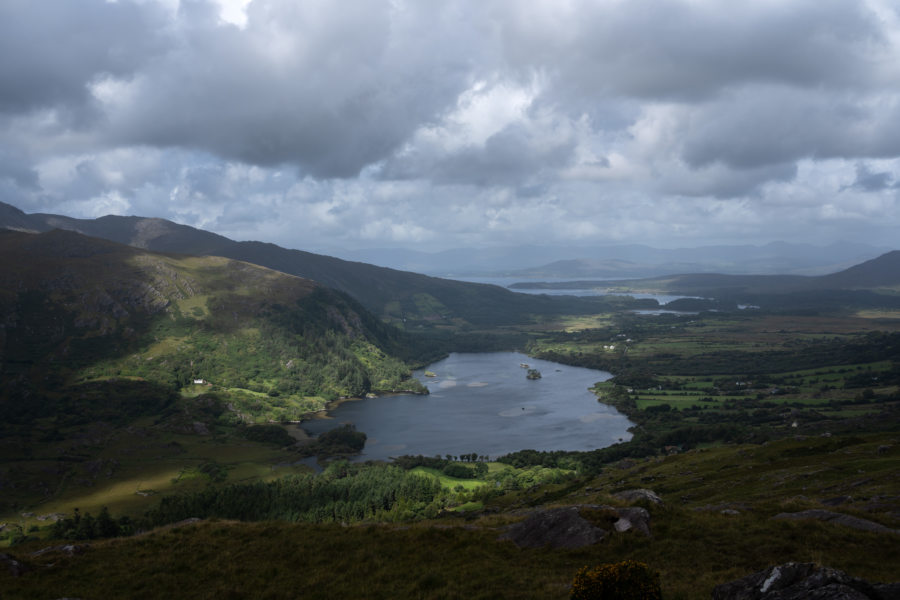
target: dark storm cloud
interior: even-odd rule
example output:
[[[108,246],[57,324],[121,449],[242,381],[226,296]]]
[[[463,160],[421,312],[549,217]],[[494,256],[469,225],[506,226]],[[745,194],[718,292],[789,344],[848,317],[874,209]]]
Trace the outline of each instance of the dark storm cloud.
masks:
[[[386,179],[412,179],[420,177],[426,172],[433,181],[450,184],[466,183],[482,186],[534,186],[536,180],[552,179],[554,171],[570,163],[575,149],[575,140],[570,136],[554,139],[544,139],[520,124],[513,124],[490,136],[481,144],[475,144],[443,154],[436,148],[423,149],[422,153],[406,156],[388,163],[380,175]]]
[[[713,103],[696,112],[685,131],[684,157],[691,165],[698,166],[720,162],[739,168],[753,168],[764,165],[791,162],[805,158],[814,159],[897,156],[900,152],[900,106],[888,105],[874,112],[867,105],[870,99],[840,94],[830,95],[781,87],[738,90],[725,101]]]
[[[129,92],[134,101],[111,110],[112,134],[119,142],[199,148],[226,157],[261,165],[293,163],[304,171],[320,177],[352,177],[368,164],[385,158],[419,126],[452,105],[467,83],[471,71],[465,61],[443,60],[433,64],[433,45],[458,46],[469,30],[464,24],[424,34],[432,17],[417,9],[393,11],[388,1],[355,3],[351,11],[329,2],[270,1],[251,4],[247,28],[222,27],[195,5],[172,49],[142,72]]]
[[[849,187],[868,192],[875,192],[897,187],[892,173],[883,171],[879,172],[873,172],[868,166],[863,163],[856,164],[856,177],[854,183]]]
[[[58,108],[69,114],[86,110],[92,99],[88,86],[99,77],[106,75],[122,77],[131,75],[161,44],[159,32],[162,12],[152,4],[138,5],[128,2],[111,3],[104,0],[55,1],[5,0],[0,5],[0,81],[0,111],[11,113],[25,113],[44,108]]]
[[[789,182],[795,179],[798,169],[794,163],[781,163],[737,170],[714,167],[695,170],[689,177],[683,177],[670,181],[663,182],[663,187],[667,192],[689,196],[710,196],[720,199],[758,196],[762,183],[773,182]]]
[[[509,26],[504,29],[504,48],[511,63],[523,70],[537,65],[559,76],[561,96],[592,97],[610,95],[627,95],[655,100],[707,98],[727,87],[751,82],[782,83],[790,86],[840,88],[870,85],[879,79],[872,62],[889,50],[878,17],[861,2],[806,0],[787,2],[662,2],[654,0],[637,0],[623,3],[577,2],[553,5],[531,4],[509,14]]]

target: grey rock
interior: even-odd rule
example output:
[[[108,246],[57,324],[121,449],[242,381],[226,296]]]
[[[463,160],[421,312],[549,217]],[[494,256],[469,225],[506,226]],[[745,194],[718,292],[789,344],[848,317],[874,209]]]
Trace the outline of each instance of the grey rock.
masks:
[[[883,533],[900,533],[900,530],[892,529],[873,521],[830,511],[818,509],[812,509],[793,513],[781,513],[772,518],[785,520],[812,519],[836,524],[860,530]]]
[[[614,497],[630,502],[634,502],[642,500],[646,500],[653,504],[662,504],[663,502],[661,498],[653,491],[648,489],[634,489],[630,490],[627,490],[613,494]]]
[[[509,539],[519,547],[536,548],[542,547],[561,548],[579,548],[595,544],[602,540],[606,534],[604,530],[592,524],[581,516],[577,507],[564,507],[537,511],[524,520],[509,527],[506,533],[500,536],[500,539]]]
[[[622,532],[632,530],[638,531],[648,537],[652,537],[649,526],[650,516],[649,512],[645,508],[639,507],[628,507],[615,509],[620,518],[613,524],[617,532]]]
[[[716,586],[713,590],[712,596],[713,600],[891,600],[896,598],[897,584],[873,584],[862,579],[852,577],[839,570],[817,566],[812,563],[785,563],[747,576],[738,580]]]

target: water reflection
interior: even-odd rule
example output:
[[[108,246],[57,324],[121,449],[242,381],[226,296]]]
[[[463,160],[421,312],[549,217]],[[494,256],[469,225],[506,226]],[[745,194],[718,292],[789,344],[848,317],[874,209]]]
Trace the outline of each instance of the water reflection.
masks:
[[[436,455],[472,453],[494,457],[521,449],[556,450],[589,450],[607,446],[630,437],[627,428],[632,424],[614,408],[599,403],[589,389],[594,383],[610,378],[610,373],[534,359],[517,353],[454,354],[415,374],[432,391],[428,396],[398,395],[342,403],[332,412],[329,419],[304,423],[302,428],[316,435],[348,421],[369,436],[364,452],[357,460],[385,459],[402,454]],[[542,372],[541,380],[528,380],[522,362]],[[425,378],[424,370],[435,372],[436,378]]]

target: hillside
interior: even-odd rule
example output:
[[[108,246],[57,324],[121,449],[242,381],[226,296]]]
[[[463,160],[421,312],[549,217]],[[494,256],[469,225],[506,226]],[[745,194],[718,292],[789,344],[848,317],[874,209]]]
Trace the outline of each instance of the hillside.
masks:
[[[153,251],[222,256],[255,264],[316,281],[349,294],[382,319],[411,330],[451,329],[518,324],[526,322],[534,315],[595,312],[605,305],[603,299],[555,298],[514,293],[499,286],[453,281],[295,250],[286,249],[273,244],[252,241],[238,242],[218,235],[160,219],[133,217],[107,216],[91,220],[44,214],[26,214],[12,206],[0,203],[0,227],[41,232],[57,228],[74,231]]]
[[[842,271],[816,278],[816,286],[820,289],[855,289],[900,288],[900,251],[895,250]]]
[[[7,231],[0,234],[0,471],[0,515],[19,506],[55,504],[65,511],[97,501],[129,507],[142,500],[141,489],[189,488],[192,480],[225,477],[224,460],[244,477],[273,476],[275,464],[286,463],[282,473],[299,470],[297,451],[276,451],[295,442],[283,428],[258,425],[296,420],[338,398],[394,391],[425,391],[398,355],[407,345],[402,333],[371,315],[356,301],[319,283],[227,258],[158,254],[64,230],[37,234]],[[113,487],[94,497],[91,488],[104,480]]]
[[[188,257],[158,254],[57,229],[44,234],[0,233],[0,312],[4,318],[0,348],[4,374],[2,396],[9,403],[15,398],[112,377],[135,377],[176,391],[199,379],[250,393],[266,393],[279,399],[281,417],[297,418],[301,412],[321,406],[322,399],[398,389],[408,371],[402,363],[389,357],[399,346],[398,333],[374,318],[351,299],[311,281],[222,257]]]
[[[867,435],[799,438],[770,443],[703,449],[667,457],[621,462],[597,477],[568,477],[557,483],[474,493],[484,504],[466,512],[448,511],[419,523],[390,523],[371,518],[355,523],[251,522],[214,518],[162,528],[135,537],[74,542],[75,551],[67,552],[61,540],[35,540],[9,549],[9,554],[25,566],[19,577],[0,571],[0,587],[16,598],[99,597],[168,598],[436,598],[569,598],[569,586],[579,568],[629,559],[643,562],[660,575],[663,599],[710,599],[712,587],[790,560],[825,565],[874,582],[896,582],[900,557],[895,478],[900,456],[892,435]],[[503,536],[513,524],[556,508],[575,512],[589,525],[605,530],[601,541],[581,547],[520,547]],[[614,523],[623,510],[644,520],[648,535],[635,526],[619,532]],[[661,504],[620,493],[637,488],[653,488]],[[337,476],[335,483],[356,477],[352,472]]]

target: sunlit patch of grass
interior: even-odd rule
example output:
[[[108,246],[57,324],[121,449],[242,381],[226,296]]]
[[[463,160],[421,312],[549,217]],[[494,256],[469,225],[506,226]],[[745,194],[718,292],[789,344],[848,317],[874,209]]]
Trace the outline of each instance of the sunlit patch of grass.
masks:
[[[900,310],[878,309],[867,309],[858,311],[854,316],[865,319],[890,319],[895,320],[900,319]]]
[[[148,347],[143,354],[143,359],[154,359],[166,355],[175,353],[183,343],[187,341],[187,337],[166,337],[156,342]]]
[[[411,472],[433,477],[439,480],[444,488],[453,489],[459,486],[466,490],[471,491],[485,485],[486,481],[475,479],[464,479],[448,476],[436,469],[421,466],[413,468]]]
[[[207,306],[208,295],[196,294],[194,295],[179,299],[176,302],[178,309],[183,315],[197,319],[203,319],[210,315]]]

